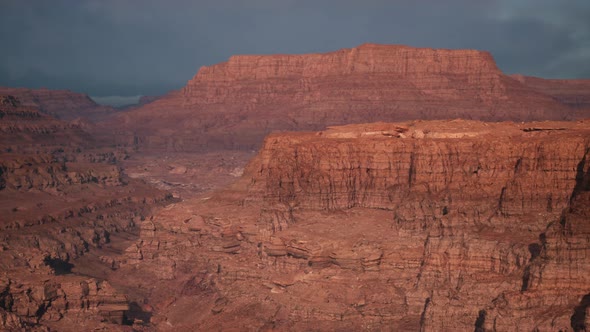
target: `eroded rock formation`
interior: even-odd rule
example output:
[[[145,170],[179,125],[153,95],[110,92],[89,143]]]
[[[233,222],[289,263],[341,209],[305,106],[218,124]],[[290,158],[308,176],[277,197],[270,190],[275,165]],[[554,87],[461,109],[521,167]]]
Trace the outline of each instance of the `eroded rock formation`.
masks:
[[[142,222],[140,239],[128,248],[118,264],[121,272],[139,282],[138,298],[151,313],[150,325],[159,330],[185,329],[372,330],[493,330],[580,330],[588,326],[588,241],[590,128],[587,122],[499,124],[464,121],[418,122],[340,126],[319,132],[274,134],[268,137],[259,155],[249,164],[241,180],[225,191],[172,205]]]
[[[58,120],[31,106],[24,105],[15,96],[0,96],[0,330],[21,331],[46,331],[50,330],[73,331],[102,327],[111,330],[120,329],[130,305],[126,295],[112,287],[109,282],[75,272],[74,261],[95,249],[105,248],[106,254],[100,258],[109,269],[115,269],[107,249],[129,237],[133,237],[137,222],[154,208],[170,200],[170,195],[128,178],[122,172],[116,161],[126,157],[126,151],[102,147],[77,124]]]
[[[588,122],[487,123],[468,120],[385,122],[328,127],[342,124],[415,119],[558,120],[588,116],[586,82],[562,81],[503,75],[487,52],[439,50],[368,44],[325,54],[232,57],[225,63],[202,68],[185,88],[127,110],[96,127],[74,117],[102,119],[114,110],[97,106],[88,97],[64,91],[11,89],[17,96],[0,96],[0,329],[49,331],[110,330],[395,330],[456,331],[552,330],[579,331],[590,329],[590,126]],[[158,152],[256,148],[262,143],[262,150],[245,169],[240,166],[252,151],[235,153],[231,158],[219,151],[196,155]],[[156,152],[128,159],[128,150],[112,142],[113,134],[123,135],[126,146]],[[224,190],[208,192],[239,178],[237,182]],[[268,134],[275,131],[292,130],[300,132]]]
[[[127,136],[127,143],[154,150],[183,151],[209,150],[223,148],[249,149],[259,146],[264,136],[273,130],[320,130],[330,125],[416,119],[447,119],[458,118],[500,121],[562,120],[587,115],[586,111],[572,109],[545,91],[532,88],[518,80],[504,74],[498,69],[490,53],[471,50],[438,50],[389,45],[364,44],[358,47],[323,54],[250,56],[233,56],[227,62],[201,68],[182,90],[173,92],[151,103],[122,115],[107,125],[117,127],[119,134]]]
[[[41,112],[59,119],[69,121],[78,118],[84,118],[92,120],[96,120],[103,119],[109,115],[113,114],[116,110],[111,107],[99,105],[95,102],[87,95],[66,90],[32,89],[20,88],[0,87],[0,95],[10,95],[19,99],[24,106],[30,106],[37,109]]]

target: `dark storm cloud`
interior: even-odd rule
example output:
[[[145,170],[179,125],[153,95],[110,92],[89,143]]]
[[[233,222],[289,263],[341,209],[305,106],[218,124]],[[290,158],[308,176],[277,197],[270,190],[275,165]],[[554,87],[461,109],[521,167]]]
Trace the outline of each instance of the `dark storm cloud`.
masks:
[[[475,48],[491,51],[502,69],[509,73],[519,73],[547,77],[590,77],[590,1],[508,0],[391,1],[379,0],[354,1],[350,0],[248,0],[187,1],[179,0],[69,0],[46,1],[42,0],[0,0],[0,85],[58,88],[66,88],[96,96],[133,96],[145,94],[161,94],[180,87],[195,74],[200,66],[224,61],[233,54],[247,54],[323,52],[370,42],[446,48]]]

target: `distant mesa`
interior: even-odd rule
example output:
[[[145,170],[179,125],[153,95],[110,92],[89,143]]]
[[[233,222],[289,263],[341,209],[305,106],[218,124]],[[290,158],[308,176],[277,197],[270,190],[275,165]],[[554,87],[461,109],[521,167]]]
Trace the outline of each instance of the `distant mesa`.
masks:
[[[547,79],[518,75],[513,75],[512,77],[529,87],[541,92],[549,95],[561,102],[575,108],[590,108],[590,79]]]
[[[417,48],[393,45],[364,44],[354,48],[319,54],[291,55],[233,55],[227,62],[201,68],[185,87],[128,112],[116,116],[107,126],[126,136],[125,142],[146,150],[193,151],[224,149],[251,149],[259,147],[264,136],[272,131],[293,130],[320,130],[332,125],[385,121],[389,122],[417,119],[450,119],[459,118],[490,121],[570,120],[590,116],[590,108],[584,108],[590,98],[590,85],[587,80],[579,80],[580,84],[567,80],[546,80],[507,76],[500,71],[490,53],[476,50],[456,50]]]
[[[99,105],[95,102],[87,95],[66,90],[33,89],[21,88],[0,87],[0,95],[10,95],[19,99],[23,105],[38,108],[41,112],[62,120],[69,121],[80,117],[95,120],[103,119],[115,111],[112,107]]]

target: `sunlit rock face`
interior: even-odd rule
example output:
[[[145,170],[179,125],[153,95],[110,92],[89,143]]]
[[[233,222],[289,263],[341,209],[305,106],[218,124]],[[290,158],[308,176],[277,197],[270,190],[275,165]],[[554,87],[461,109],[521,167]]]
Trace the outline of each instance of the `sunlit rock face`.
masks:
[[[521,81],[503,74],[497,67],[491,55],[483,51],[430,49],[390,45],[365,44],[355,48],[320,54],[290,55],[240,55],[231,57],[227,62],[201,68],[184,88],[120,116],[110,124],[127,137],[126,142],[147,149],[175,151],[208,150],[223,148],[248,149],[259,147],[265,135],[275,130],[319,130],[331,125],[415,119],[452,119],[457,118],[502,121],[560,120],[583,116],[587,111],[572,108],[546,92],[528,86]]]
[[[217,193],[171,205],[142,223],[140,239],[126,250],[120,268],[150,289],[154,315],[151,321],[157,328],[217,328],[299,330],[452,330],[578,330],[587,325],[589,239],[588,234],[590,128],[587,122],[489,123],[454,120],[364,124],[333,127],[323,131],[273,134],[267,137],[258,155],[251,161],[238,183]],[[162,286],[149,288],[155,279]],[[191,309],[196,315],[185,315]]]

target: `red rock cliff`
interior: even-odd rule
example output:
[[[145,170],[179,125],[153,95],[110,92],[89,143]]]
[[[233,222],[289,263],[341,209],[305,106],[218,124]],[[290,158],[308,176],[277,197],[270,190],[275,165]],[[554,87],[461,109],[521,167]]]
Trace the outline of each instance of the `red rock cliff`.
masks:
[[[273,102],[278,97],[287,97],[295,101],[306,102],[319,101],[324,97],[320,93],[330,87],[314,86],[316,80],[332,79],[336,86],[346,87],[346,83],[336,79],[353,77],[358,84],[370,78],[383,80],[404,79],[412,83],[413,87],[428,93],[445,97],[451,97],[449,84],[453,85],[452,79],[457,78],[464,81],[457,84],[476,83],[472,86],[466,85],[484,98],[486,94],[495,93],[502,94],[502,87],[499,81],[501,74],[489,53],[471,50],[456,51],[446,50],[418,49],[402,46],[390,46],[367,44],[351,49],[344,49],[333,53],[300,55],[244,56],[233,56],[225,63],[209,67],[203,67],[183,90],[186,103],[221,103],[241,98],[247,103],[264,103]],[[358,97],[370,99],[371,95],[362,96],[376,87],[379,82],[374,80],[373,84],[356,86]],[[374,96],[383,96],[388,88],[385,84],[383,91],[373,91]],[[295,89],[299,90],[298,94],[288,95]],[[284,82],[275,86],[271,81]],[[308,95],[304,92],[315,92]]]
[[[350,125],[315,132],[279,133],[268,136],[259,155],[250,163],[240,181],[228,190],[176,204],[156,214],[141,224],[141,239],[127,249],[121,265],[126,276],[135,274],[145,287],[157,283],[149,298],[157,309],[151,322],[161,330],[170,324],[183,329],[360,330],[447,331],[582,330],[588,328],[589,268],[590,129],[589,122],[484,123],[474,121],[454,120]],[[186,315],[183,308],[199,307],[198,315]]]
[[[250,56],[234,56],[224,63],[200,69],[196,76],[181,90],[121,116],[113,125],[129,135],[139,146],[172,150],[190,150],[224,148],[251,148],[259,145],[263,136],[274,130],[318,130],[330,125],[413,119],[437,119],[460,118],[488,120],[492,121],[518,120],[570,119],[573,115],[571,109],[548,95],[530,88],[500,71],[489,53],[471,50],[437,50],[388,45],[365,44],[355,48],[322,54]]]
[[[424,330],[465,330],[474,327],[489,330],[513,330],[514,324],[526,329],[577,329],[587,326],[586,314],[590,289],[588,275],[590,242],[588,237],[590,132],[587,123],[529,123],[521,125],[452,121],[359,125],[338,127],[315,133],[277,134],[268,137],[259,156],[245,172],[250,178],[250,197],[261,197],[263,204],[260,221],[280,240],[270,241],[264,249],[271,256],[303,256],[311,264],[335,264],[343,268],[357,259],[364,265],[377,255],[345,252],[346,240],[335,246],[331,254],[324,251],[334,239],[347,238],[352,241],[361,235],[349,231],[348,217],[339,212],[363,207],[391,211],[392,220],[382,220],[391,230],[375,229],[369,212],[355,214],[354,222],[359,223],[363,238],[375,235],[371,243],[383,251],[376,268],[391,280],[411,274],[412,285],[394,282],[405,295],[407,315],[420,315],[420,327]],[[325,213],[319,218],[308,211],[331,211],[336,219]],[[390,244],[381,243],[377,234],[390,238]],[[412,302],[422,296],[422,306]],[[304,230],[314,224],[314,232]]]
[[[118,234],[134,230],[137,216],[170,199],[170,195],[125,177],[116,161],[128,155],[123,151],[103,147],[77,124],[56,119],[21,101],[13,96],[0,96],[0,331],[24,331],[71,330],[71,326],[87,326],[111,325],[107,330],[120,330],[124,312],[129,309],[127,298],[105,282],[86,276],[76,276],[71,273],[72,261],[111,242]]]
[[[520,126],[455,120],[446,122],[388,124],[354,125],[332,128],[318,133],[274,134],[266,139],[257,164],[251,189],[261,191],[268,204],[283,204],[292,208],[333,210],[361,207],[396,210],[404,206],[410,197],[420,198],[424,211],[412,217],[413,221],[422,215],[427,220],[454,210],[454,202],[461,204],[456,209],[472,211],[473,222],[484,222],[496,214],[506,217],[523,215],[540,211],[548,215],[558,216],[569,203],[576,181],[576,168],[587,152],[590,138],[587,133],[566,130],[571,124],[559,123],[555,126],[539,123]],[[543,228],[547,225],[542,222],[539,227]]]

